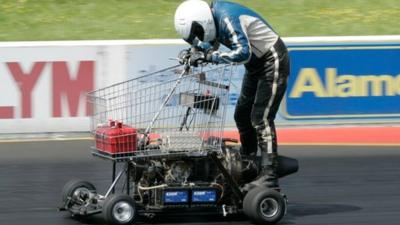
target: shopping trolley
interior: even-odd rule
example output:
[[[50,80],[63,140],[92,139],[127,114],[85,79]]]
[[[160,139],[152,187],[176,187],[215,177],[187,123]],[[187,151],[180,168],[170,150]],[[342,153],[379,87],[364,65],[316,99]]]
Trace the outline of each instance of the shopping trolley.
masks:
[[[96,138],[96,145],[92,147],[94,155],[117,161],[128,160],[135,160],[141,158],[173,156],[178,155],[199,155],[220,149],[220,143],[209,142],[205,141],[211,137],[220,138],[223,130],[229,91],[229,85],[232,67],[228,66],[221,66],[214,68],[186,68],[182,66],[176,66],[94,91],[88,95],[88,101],[93,113],[91,119],[91,130]]]
[[[231,77],[236,66],[230,64],[192,67],[187,61],[184,65],[179,65],[96,90],[88,94],[88,101],[91,114],[91,132],[95,139],[92,149],[92,155],[111,161],[113,165],[112,182],[105,195],[98,194],[93,184],[80,180],[72,180],[65,185],[63,191],[63,209],[70,211],[72,215],[84,216],[101,213],[109,224],[133,224],[138,216],[152,217],[163,212],[175,212],[182,213],[195,210],[220,213],[224,215],[241,212],[245,206],[252,209],[259,206],[252,206],[253,199],[246,200],[245,195],[240,189],[242,185],[254,178],[258,173],[254,160],[242,158],[238,144],[228,145],[223,136]],[[272,215],[266,219],[268,225],[279,221],[285,213],[286,201],[282,195],[269,189],[265,196],[257,201],[268,199],[271,203]],[[119,182],[123,193],[115,194]],[[123,167],[117,174],[118,163]],[[255,222],[259,217],[250,215]],[[237,140],[227,140],[233,143]]]

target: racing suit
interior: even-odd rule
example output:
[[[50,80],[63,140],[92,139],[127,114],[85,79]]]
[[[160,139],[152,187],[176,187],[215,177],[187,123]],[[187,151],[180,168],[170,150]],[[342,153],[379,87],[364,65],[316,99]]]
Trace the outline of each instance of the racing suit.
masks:
[[[263,18],[253,11],[241,5],[225,1],[214,1],[211,5],[213,15],[217,30],[217,43],[208,43],[211,46],[218,46],[219,42],[231,50],[227,52],[213,52],[212,57],[212,61],[218,63],[233,63],[244,64],[246,71],[244,75],[241,91],[236,107],[234,117],[240,135],[240,139],[242,146],[242,153],[248,155],[255,155],[257,152],[257,144],[261,151],[261,172],[258,178],[252,182],[255,186],[265,185],[269,187],[279,188],[277,174],[277,138],[275,128],[274,120],[280,104],[286,90],[288,76],[290,72],[289,57],[286,47],[279,36]],[[207,43],[201,43],[205,47]]]

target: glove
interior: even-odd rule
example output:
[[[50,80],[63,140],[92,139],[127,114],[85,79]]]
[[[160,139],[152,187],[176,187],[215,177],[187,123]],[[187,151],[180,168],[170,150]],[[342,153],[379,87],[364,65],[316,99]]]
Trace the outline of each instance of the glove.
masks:
[[[197,67],[197,66],[206,62],[206,59],[204,53],[200,51],[192,51],[191,54],[189,61],[190,66],[192,66]]]
[[[191,56],[191,54],[190,49],[185,49],[181,51],[180,52],[178,55],[178,60],[181,65],[185,64],[189,59]]]
[[[211,49],[207,51],[206,56],[205,58],[207,62],[211,62],[213,64],[219,64],[220,60],[220,53],[219,51],[215,51]]]
[[[192,66],[196,67],[206,62],[205,54],[201,51],[195,48],[191,48],[193,49],[185,49],[181,51],[178,55],[178,60],[181,65],[188,63],[189,63],[190,66]]]

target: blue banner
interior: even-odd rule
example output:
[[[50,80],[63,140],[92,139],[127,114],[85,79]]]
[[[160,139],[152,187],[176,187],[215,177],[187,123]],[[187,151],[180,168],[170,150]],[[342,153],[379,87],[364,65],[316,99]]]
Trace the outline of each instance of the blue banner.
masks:
[[[327,118],[379,117],[400,117],[400,46],[336,46],[297,48],[290,48],[291,66],[291,75],[289,79],[287,93],[282,106],[282,114],[286,119]]]

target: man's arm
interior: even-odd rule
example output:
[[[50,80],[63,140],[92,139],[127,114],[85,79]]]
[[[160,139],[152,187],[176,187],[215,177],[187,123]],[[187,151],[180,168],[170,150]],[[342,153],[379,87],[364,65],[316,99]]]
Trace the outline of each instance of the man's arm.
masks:
[[[246,32],[242,27],[239,18],[233,18],[225,17],[221,23],[223,33],[221,34],[223,39],[229,39],[230,46],[226,46],[232,51],[224,52],[212,52],[212,61],[218,63],[234,63],[243,64],[249,61],[251,56],[251,48]]]

